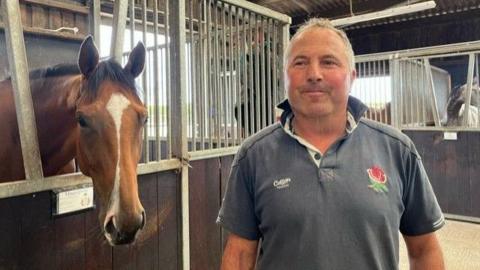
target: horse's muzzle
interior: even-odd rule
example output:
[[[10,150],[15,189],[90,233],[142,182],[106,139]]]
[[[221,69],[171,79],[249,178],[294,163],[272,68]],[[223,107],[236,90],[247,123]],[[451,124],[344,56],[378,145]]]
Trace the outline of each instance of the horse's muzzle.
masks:
[[[109,242],[111,246],[130,244],[134,242],[140,230],[141,230],[145,227],[146,219],[145,211],[142,211],[141,215],[134,224],[125,228],[119,228],[118,224],[116,224],[115,216],[111,216],[105,224],[104,229],[105,236]]]

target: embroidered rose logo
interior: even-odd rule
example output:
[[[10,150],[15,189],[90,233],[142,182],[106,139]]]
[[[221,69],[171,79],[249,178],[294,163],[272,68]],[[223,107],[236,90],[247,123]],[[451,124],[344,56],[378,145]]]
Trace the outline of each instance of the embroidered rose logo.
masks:
[[[388,188],[386,187],[387,177],[381,168],[377,166],[373,166],[372,168],[367,169],[367,172],[370,179],[370,183],[369,188],[371,188],[377,192],[388,192]]]

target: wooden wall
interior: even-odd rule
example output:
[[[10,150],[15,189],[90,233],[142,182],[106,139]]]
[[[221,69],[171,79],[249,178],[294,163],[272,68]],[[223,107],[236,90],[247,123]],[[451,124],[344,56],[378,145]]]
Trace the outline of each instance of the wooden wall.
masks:
[[[146,211],[147,225],[134,246],[110,247],[101,233],[96,210],[54,218],[51,214],[51,192],[44,192],[0,200],[0,270],[29,269],[67,269],[71,270],[82,269],[136,269],[140,270],[149,269],[179,269],[181,258],[178,253],[181,243],[178,235],[180,224],[178,219],[181,209],[180,200],[179,175],[172,171],[140,176],[139,181],[139,189],[142,203]],[[205,270],[219,268],[223,245],[222,231],[215,223],[233,156],[191,162],[190,177],[191,269]]]
[[[480,218],[480,132],[466,132],[468,131],[457,132],[457,141],[449,141],[443,140],[443,132],[437,131],[404,131],[414,142],[420,155],[422,156],[423,162],[443,212],[450,214],[461,215]]]

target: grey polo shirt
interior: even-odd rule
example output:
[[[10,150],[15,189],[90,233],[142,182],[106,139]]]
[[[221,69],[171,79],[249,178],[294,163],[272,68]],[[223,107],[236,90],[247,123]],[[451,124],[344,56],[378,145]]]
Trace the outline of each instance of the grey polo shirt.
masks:
[[[399,231],[406,235],[419,235],[435,231],[444,224],[444,219],[419,156],[413,144],[407,136],[388,126],[362,118],[366,106],[351,96],[347,108],[357,123],[350,132],[331,146],[323,155],[310,154],[306,146],[285,130],[284,126],[291,111],[287,101],[281,105],[284,110],[281,121],[262,130],[245,141],[235,157],[225,195],[217,222],[233,233],[251,240],[263,238],[256,268],[262,270],[303,269],[398,269],[399,247]]]

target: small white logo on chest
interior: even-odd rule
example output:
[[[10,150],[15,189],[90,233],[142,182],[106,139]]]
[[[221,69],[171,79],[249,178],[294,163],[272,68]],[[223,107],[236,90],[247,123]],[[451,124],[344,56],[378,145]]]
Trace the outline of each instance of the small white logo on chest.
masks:
[[[273,186],[278,189],[281,189],[289,187],[291,180],[291,178],[284,178],[282,179],[281,179],[273,181]]]

